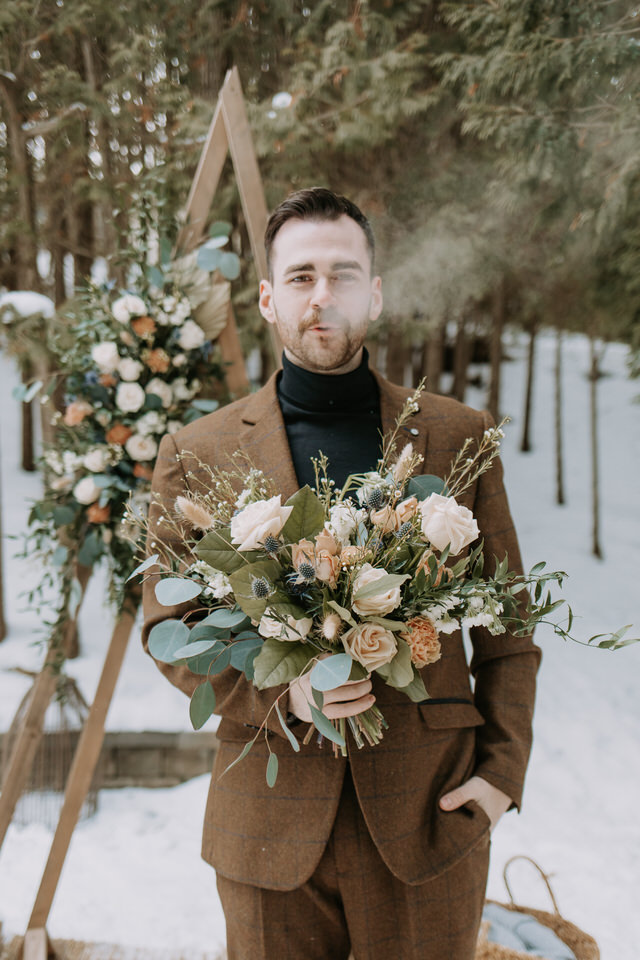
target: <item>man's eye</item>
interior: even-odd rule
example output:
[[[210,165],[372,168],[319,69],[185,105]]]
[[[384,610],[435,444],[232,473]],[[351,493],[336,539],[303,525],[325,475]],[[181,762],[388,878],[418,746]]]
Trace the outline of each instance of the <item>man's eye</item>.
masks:
[[[309,275],[305,274],[300,274],[302,275],[297,275],[293,276],[290,280],[291,283],[304,283],[309,282],[313,279]]]
[[[356,278],[355,274],[351,273],[340,273],[333,277],[334,282],[338,282],[342,283],[345,282],[350,283],[348,282],[353,282]]]

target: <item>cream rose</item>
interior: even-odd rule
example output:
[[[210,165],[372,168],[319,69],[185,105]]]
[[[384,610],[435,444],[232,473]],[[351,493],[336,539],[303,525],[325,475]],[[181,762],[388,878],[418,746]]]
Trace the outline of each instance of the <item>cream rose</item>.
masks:
[[[243,551],[258,549],[269,535],[277,537],[293,510],[293,506],[281,506],[281,494],[266,500],[258,501],[247,506],[231,519],[231,542]]]
[[[397,652],[397,643],[394,634],[375,623],[363,623],[347,631],[341,638],[346,652],[370,671],[374,670],[390,662]]]
[[[125,448],[129,456],[136,461],[150,461],[155,457],[158,447],[157,442],[151,437],[135,433],[129,437],[125,443]]]
[[[443,551],[449,543],[451,556],[455,556],[479,536],[479,529],[471,511],[467,508],[458,504],[453,497],[447,497],[437,494],[431,494],[425,501],[420,502],[421,526],[423,535],[436,550]]]
[[[312,618],[305,618],[297,619],[290,615],[286,617],[286,624],[282,622],[269,613],[269,607],[261,619],[258,628],[260,635],[266,638],[276,638],[288,641],[299,641],[306,637],[311,629],[313,622]]]
[[[108,446],[96,447],[88,451],[83,458],[83,465],[89,470],[94,473],[101,473],[110,462],[111,456]]]
[[[395,509],[398,525],[399,526],[408,521],[418,512],[418,499],[414,496],[399,503]]]
[[[124,324],[128,323],[132,317],[145,315],[147,312],[147,308],[144,302],[140,297],[130,294],[126,294],[116,300],[112,305],[112,313],[114,317],[119,323]]]
[[[126,357],[121,359],[117,366],[117,371],[121,379],[128,382],[132,382],[138,380],[144,368],[142,363],[130,357]]]
[[[85,477],[77,482],[73,489],[73,495],[78,502],[84,505],[88,505],[95,502],[99,497],[102,489],[96,485],[92,477]]]
[[[315,566],[316,576],[318,580],[328,583],[331,588],[336,586],[337,580],[341,567],[340,556],[333,554],[326,550],[317,550],[315,557]]]
[[[370,512],[370,518],[371,522],[374,526],[379,527],[382,533],[388,533],[396,530],[398,525],[396,514],[394,509],[390,505],[386,505],[381,508]]]
[[[352,601],[352,609],[361,616],[373,615],[380,616],[390,612],[400,604],[401,600],[400,587],[396,586],[390,589],[382,591],[366,598]],[[353,585],[353,596],[355,597],[359,590],[388,575],[384,570],[372,567],[369,563],[365,563],[355,578]]]
[[[116,405],[121,411],[131,413],[136,412],[144,405],[146,397],[145,392],[139,384],[123,382],[119,384],[116,393]]]
[[[314,565],[315,557],[315,551],[314,544],[308,540],[304,539],[292,545],[292,562],[294,569],[298,569],[300,565],[305,563]]]
[[[173,401],[173,392],[171,386],[167,383],[156,376],[150,380],[146,387],[147,394],[153,394],[159,397],[162,403],[162,406],[166,409],[170,407]]]
[[[111,373],[116,370],[120,361],[117,345],[113,342],[101,342],[91,347],[91,357],[102,373]]]
[[[204,331],[194,320],[186,320],[180,330],[178,341],[180,347],[184,350],[191,350],[202,346],[206,338]]]

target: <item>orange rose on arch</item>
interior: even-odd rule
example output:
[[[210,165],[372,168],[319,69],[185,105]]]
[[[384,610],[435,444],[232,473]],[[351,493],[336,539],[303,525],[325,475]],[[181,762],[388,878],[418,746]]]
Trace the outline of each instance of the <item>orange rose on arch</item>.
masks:
[[[93,406],[86,401],[81,400],[71,402],[66,409],[64,416],[64,423],[68,426],[75,426],[82,422],[85,418],[93,412]]]
[[[131,326],[136,335],[142,338],[151,338],[155,332],[157,328],[156,322],[149,316],[141,316],[131,320]]]
[[[94,524],[105,523],[110,519],[110,505],[100,506],[96,503],[92,503],[88,508],[87,513],[87,518],[89,522]]]
[[[161,348],[156,348],[143,355],[143,359],[148,368],[154,373],[166,373],[171,364],[171,360],[166,351]]]
[[[106,432],[105,436],[106,442],[110,444],[123,445],[129,438],[133,434],[133,430],[129,427],[120,423],[116,423]]]
[[[152,478],[153,470],[150,466],[137,462],[133,469],[133,474],[135,478],[144,479],[150,481]]]
[[[441,647],[437,631],[432,621],[428,617],[418,616],[410,619],[407,623],[408,630],[398,635],[410,645],[412,663],[419,668],[435,662],[441,657]]]

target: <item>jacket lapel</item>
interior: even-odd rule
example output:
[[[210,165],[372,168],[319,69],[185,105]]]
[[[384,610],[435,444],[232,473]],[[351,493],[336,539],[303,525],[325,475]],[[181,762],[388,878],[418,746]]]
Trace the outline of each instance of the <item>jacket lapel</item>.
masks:
[[[286,429],[277,397],[276,388],[277,371],[267,382],[264,387],[249,399],[243,411],[242,420],[243,426],[238,437],[239,445],[248,455],[253,463],[263,471],[267,477],[271,478],[284,501],[298,489],[298,485],[286,433]]]

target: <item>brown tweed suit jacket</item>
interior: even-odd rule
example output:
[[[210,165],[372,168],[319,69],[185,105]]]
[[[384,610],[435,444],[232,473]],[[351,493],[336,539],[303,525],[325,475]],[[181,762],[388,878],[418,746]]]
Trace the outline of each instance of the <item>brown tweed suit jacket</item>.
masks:
[[[336,814],[346,762],[350,763],[358,799],[372,837],[389,870],[405,883],[418,884],[446,871],[486,838],[490,822],[477,803],[447,814],[438,808],[439,797],[475,773],[507,793],[518,807],[531,743],[531,722],[539,652],[530,639],[491,635],[481,627],[470,630],[473,652],[469,669],[460,633],[442,637],[442,659],[423,670],[430,701],[417,705],[376,678],[374,692],[389,726],[380,745],[357,750],[351,743],[348,760],[333,757],[331,746],[312,741],[295,754],[272,711],[268,724],[269,747],[279,756],[279,774],[273,790],[265,784],[266,744],[260,738],[246,758],[219,780],[219,775],[253,735],[283,687],[259,692],[231,667],[213,679],[220,722],[218,733],[220,742],[205,815],[202,854],[220,873],[234,880],[273,889],[290,890],[307,881],[323,853]],[[257,393],[233,403],[162,439],[154,475],[153,488],[170,507],[199,471],[196,461],[176,460],[176,452],[193,453],[200,461],[225,468],[235,450],[242,449],[276,484],[285,499],[298,488],[277,396],[274,377]],[[425,458],[421,471],[443,476],[467,436],[481,437],[491,418],[450,399],[423,393],[419,410],[405,427],[406,437]],[[497,461],[460,500],[473,511],[484,539],[487,565],[508,554],[511,569],[520,569],[520,555],[502,481],[502,466]],[[380,389],[382,428],[389,431],[409,391],[376,376]],[[184,613],[184,609],[161,607],[155,599],[152,578],[145,586],[143,644],[155,622]],[[189,695],[201,680],[185,667],[157,664],[170,680]],[[304,723],[293,729],[301,741],[308,728]],[[472,693],[469,672],[476,678]]]

